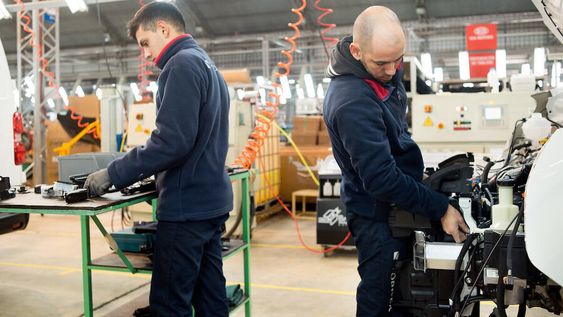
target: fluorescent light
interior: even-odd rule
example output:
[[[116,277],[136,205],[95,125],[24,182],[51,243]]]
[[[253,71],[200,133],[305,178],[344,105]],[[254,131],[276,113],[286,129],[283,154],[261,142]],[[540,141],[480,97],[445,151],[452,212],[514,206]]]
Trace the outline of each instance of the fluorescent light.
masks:
[[[296,88],[296,93],[298,97],[298,99],[304,99],[304,91],[297,83]]]
[[[438,67],[434,68],[434,80],[438,82],[444,81],[443,80],[443,69],[441,67]]]
[[[130,82],[130,87],[135,99],[135,101],[140,102],[142,99],[142,95],[141,97],[140,91],[137,84],[133,82],[131,84]]]
[[[28,76],[24,78],[24,82],[27,86],[32,92],[33,94],[35,91],[35,85],[31,77],[32,76]]]
[[[468,52],[466,51],[461,51],[458,53],[459,65],[459,69],[460,79],[462,80],[466,80],[470,79],[470,74],[469,59]]]
[[[534,49],[534,76],[539,77],[544,75],[545,73],[545,63],[546,59],[545,48],[541,47],[539,47]]]
[[[260,86],[264,86],[265,84],[265,78],[262,76],[257,76],[256,79],[257,84]]]
[[[140,94],[140,91],[137,84],[133,82],[131,84],[130,82],[130,87],[133,93],[133,94],[138,95]]]
[[[98,87],[95,91],[95,93],[98,99],[101,100],[103,96],[102,90],[99,88]]]
[[[75,90],[76,95],[79,97],[84,97],[85,95],[85,94],[81,86],[79,85],[78,85]]]
[[[422,69],[426,76],[431,77],[432,77],[432,69],[431,54],[429,53],[422,53],[421,55],[421,59]]]
[[[321,83],[320,82],[317,86],[316,95],[317,93],[318,98],[324,98],[325,96],[323,87]]]
[[[532,74],[531,73],[531,69],[530,64],[526,63],[521,65],[521,74],[528,75]]]
[[[148,86],[147,90],[151,91],[153,94],[153,95],[157,93],[158,89],[158,86],[156,82],[152,81],[151,81]]]
[[[287,76],[284,75],[280,77],[281,86],[282,84],[284,98],[286,98],[288,99],[292,97],[291,88],[290,90],[289,82]]]
[[[276,91],[279,96],[279,100],[280,104],[284,105],[288,102],[287,101],[284,95],[282,88],[278,87],[277,86]]]
[[[48,106],[52,109],[54,109],[55,108],[55,104],[53,100],[54,99],[48,98],[47,101]]]
[[[88,8],[84,0],[65,0],[66,3],[72,14],[73,14],[80,11],[81,12],[89,11],[88,10]]]
[[[560,82],[561,72],[561,64],[560,62],[556,62],[552,64],[551,79],[551,87],[554,88],[558,87],[560,85],[561,81]]]
[[[237,89],[236,91],[238,99],[241,100],[243,100],[245,96],[245,93],[243,89]]]
[[[556,66],[557,72],[557,83],[556,87],[559,87],[561,83],[561,63],[557,62],[557,68]]]
[[[496,50],[496,71],[498,78],[506,78],[506,51],[504,50]]]
[[[65,105],[66,106],[70,105],[69,104],[68,96],[64,87],[60,86],[58,90],[59,95]]]
[[[266,90],[263,88],[261,88],[258,90],[260,95],[262,105],[265,105],[266,103]]]
[[[323,83],[330,83],[331,82],[331,78],[323,78]]]
[[[295,84],[295,80],[293,79],[289,79],[288,82],[290,84]]]
[[[10,13],[9,13],[7,9],[3,3],[2,0],[0,0],[0,20],[3,19],[10,19],[12,18]]]
[[[312,77],[312,75],[308,73],[307,72],[304,76],[305,87],[307,92],[307,96],[310,98],[314,98],[315,96],[315,92],[314,83]]]

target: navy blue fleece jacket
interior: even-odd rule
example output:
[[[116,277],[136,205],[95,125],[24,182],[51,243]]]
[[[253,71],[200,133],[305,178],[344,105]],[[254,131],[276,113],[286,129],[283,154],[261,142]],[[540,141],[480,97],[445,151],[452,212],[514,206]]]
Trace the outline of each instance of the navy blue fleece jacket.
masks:
[[[384,84],[377,81],[366,71],[362,64],[354,59],[349,52],[350,37],[342,40],[335,49],[331,58],[331,64],[327,72],[332,78],[324,102],[324,118],[333,147],[333,154],[342,171],[341,196],[348,212],[375,219],[382,222],[387,222],[391,204],[395,204],[411,212],[425,215],[434,220],[440,219],[447,210],[448,202],[447,197],[428,188],[421,183],[424,166],[420,150],[409,134],[406,119],[407,99],[402,80],[402,66],[390,82]]]
[[[173,40],[160,54],[155,63],[162,71],[158,79],[156,128],[152,133],[146,144],[135,148],[109,165],[108,170],[112,183],[118,188],[122,188],[155,174],[158,194],[158,219],[165,221],[205,220],[220,216],[232,210],[232,189],[230,180],[224,168],[228,146],[228,129],[229,97],[227,87],[221,75],[211,60],[190,35],[183,35]]]

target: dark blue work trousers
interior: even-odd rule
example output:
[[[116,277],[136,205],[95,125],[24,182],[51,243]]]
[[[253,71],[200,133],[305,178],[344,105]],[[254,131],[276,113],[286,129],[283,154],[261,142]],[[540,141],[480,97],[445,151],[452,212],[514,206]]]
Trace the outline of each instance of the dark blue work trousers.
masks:
[[[162,317],[192,317],[192,304],[197,317],[225,317],[229,315],[226,295],[225,280],[222,267],[221,236],[221,226],[229,216],[225,215],[211,220],[199,221],[173,222],[159,221],[157,226],[156,241],[154,250],[153,267],[150,295],[150,304],[151,316]]]
[[[403,316],[403,314],[392,309],[393,300],[398,293],[399,284],[398,279],[398,263],[405,256],[406,242],[392,237],[388,222],[383,222],[349,213],[347,215],[348,227],[354,239],[358,255],[358,271],[361,278],[356,294],[357,306],[356,316],[361,317]]]

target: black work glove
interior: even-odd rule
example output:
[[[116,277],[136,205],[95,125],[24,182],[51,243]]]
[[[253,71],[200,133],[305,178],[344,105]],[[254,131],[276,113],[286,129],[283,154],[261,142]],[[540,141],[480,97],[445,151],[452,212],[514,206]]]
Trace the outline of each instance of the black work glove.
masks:
[[[84,184],[84,188],[88,190],[90,197],[100,196],[106,193],[111,186],[111,180],[108,172],[106,168],[100,170],[89,175],[86,180]]]

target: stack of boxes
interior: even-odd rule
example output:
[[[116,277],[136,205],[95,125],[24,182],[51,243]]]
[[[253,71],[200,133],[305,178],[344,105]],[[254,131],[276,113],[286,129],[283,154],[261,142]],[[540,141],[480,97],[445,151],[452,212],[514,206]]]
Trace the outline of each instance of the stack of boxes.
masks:
[[[296,116],[293,120],[293,128],[291,138],[299,149],[304,159],[311,168],[314,173],[317,174],[317,164],[318,160],[325,159],[331,152],[327,129],[321,116]],[[307,169],[294,149],[290,146],[280,147],[281,180],[280,195],[286,201],[291,201],[292,193],[295,191],[305,189],[313,189],[318,190],[318,187],[313,180]],[[317,202],[311,199],[311,203]]]
[[[293,128],[291,137],[297,146],[316,146],[314,145],[330,146],[330,142],[327,129],[324,123],[322,116],[295,116],[293,122]]]

